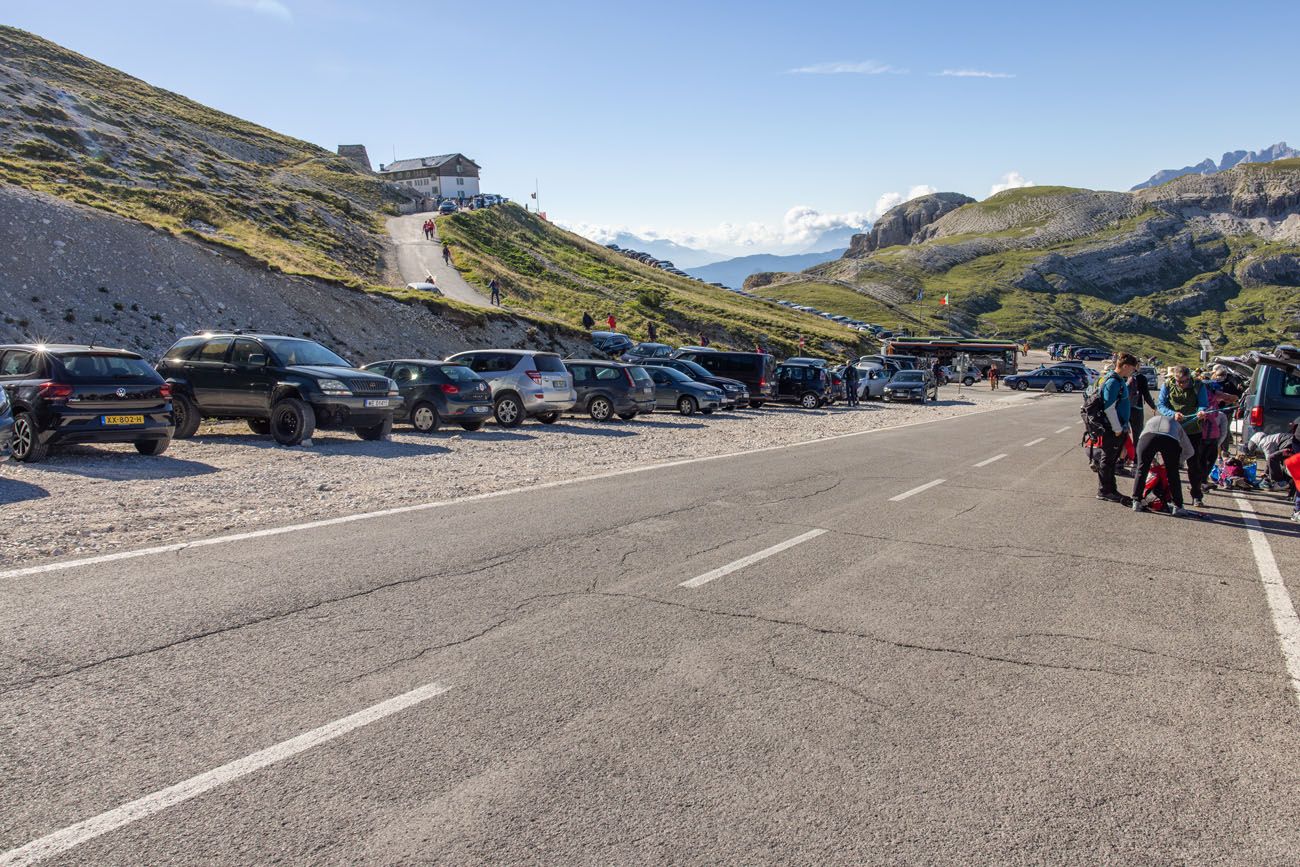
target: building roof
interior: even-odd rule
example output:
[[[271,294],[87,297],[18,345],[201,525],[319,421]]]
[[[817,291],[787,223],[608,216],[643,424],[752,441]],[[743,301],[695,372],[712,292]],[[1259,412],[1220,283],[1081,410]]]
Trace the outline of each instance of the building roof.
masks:
[[[399,160],[381,167],[381,173],[386,174],[392,172],[409,171],[424,168],[437,168],[458,157],[478,168],[482,168],[477,163],[461,154],[453,153],[412,159]]]

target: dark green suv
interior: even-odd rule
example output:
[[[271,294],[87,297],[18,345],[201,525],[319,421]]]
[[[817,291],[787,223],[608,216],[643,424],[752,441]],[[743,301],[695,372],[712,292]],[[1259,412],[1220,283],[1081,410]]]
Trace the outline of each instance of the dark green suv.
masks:
[[[176,438],[192,437],[203,418],[244,419],[255,434],[271,434],[281,445],[296,445],[311,437],[315,429],[352,429],[365,440],[380,440],[390,436],[395,412],[400,412],[403,402],[395,383],[387,377],[357,369],[342,358],[315,341],[278,335],[206,332],[183,338],[170,348],[156,369],[171,386]]]

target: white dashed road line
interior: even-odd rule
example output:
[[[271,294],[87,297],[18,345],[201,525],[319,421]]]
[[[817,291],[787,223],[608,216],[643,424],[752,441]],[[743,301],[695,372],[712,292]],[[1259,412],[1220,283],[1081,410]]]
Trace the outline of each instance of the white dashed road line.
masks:
[[[1059,434],[1070,430],[1071,425],[1067,425],[1058,429],[1053,433]]]
[[[1035,445],[1044,441],[1045,437],[1040,437],[1025,443],[1023,447],[1031,447]]]
[[[85,842],[142,819],[345,734],[446,692],[450,687],[433,682],[232,762],[35,840],[19,848],[0,854],[0,867],[13,867],[32,864],[66,851]]]
[[[1290,681],[1296,700],[1300,704],[1300,620],[1297,616],[1293,601],[1283,579],[1267,538],[1250,502],[1239,494],[1233,494],[1240,507],[1264,589],[1267,602],[1285,661]]]
[[[976,468],[981,468],[989,465],[1008,456],[1006,455],[1008,454],[1002,453],[979,462],[973,465]]]
[[[772,556],[828,532],[823,529],[816,529],[777,544],[680,583],[682,587],[695,588]]]
[[[891,503],[901,501],[945,482],[945,479],[937,479],[912,489],[890,498]]]

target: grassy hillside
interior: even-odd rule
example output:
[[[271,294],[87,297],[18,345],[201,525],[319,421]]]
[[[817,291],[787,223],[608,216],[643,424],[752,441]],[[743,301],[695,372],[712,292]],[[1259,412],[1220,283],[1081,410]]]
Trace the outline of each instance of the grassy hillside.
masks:
[[[695,343],[703,333],[716,345],[749,350],[758,342],[779,354],[797,354],[799,336],[806,338],[806,350],[840,354],[856,353],[866,346],[857,333],[823,319],[765,302],[757,301],[646,266],[561,229],[513,204],[444,218],[439,221],[439,235],[453,247],[457,267],[469,281],[483,287],[494,277],[502,282],[506,309],[534,312],[576,325],[587,310],[601,326],[611,311],[616,317],[620,331],[644,340],[648,323],[656,323],[660,341],[678,344]]]

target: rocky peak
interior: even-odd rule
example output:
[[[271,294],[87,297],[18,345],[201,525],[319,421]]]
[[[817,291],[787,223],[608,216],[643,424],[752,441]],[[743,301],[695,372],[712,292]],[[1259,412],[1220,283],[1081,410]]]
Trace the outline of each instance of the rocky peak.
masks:
[[[1284,159],[1300,157],[1300,150],[1289,147],[1284,140],[1259,151],[1240,150],[1225,152],[1217,165],[1212,158],[1207,158],[1199,163],[1178,169],[1165,169],[1154,174],[1146,181],[1131,188],[1134,191],[1155,187],[1186,175],[1210,175],[1225,171],[1243,163],[1264,163]]]
[[[873,224],[870,233],[854,235],[844,258],[862,258],[874,251],[889,246],[911,243],[914,237],[927,226],[949,213],[976,200],[960,193],[945,192],[921,196],[890,209]]]

